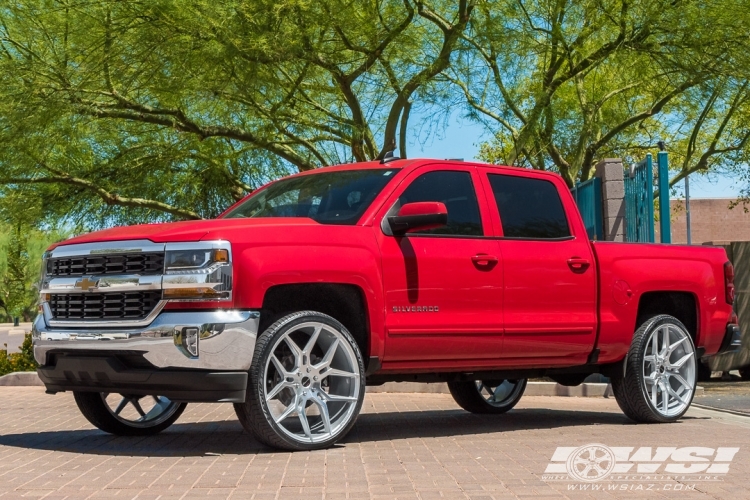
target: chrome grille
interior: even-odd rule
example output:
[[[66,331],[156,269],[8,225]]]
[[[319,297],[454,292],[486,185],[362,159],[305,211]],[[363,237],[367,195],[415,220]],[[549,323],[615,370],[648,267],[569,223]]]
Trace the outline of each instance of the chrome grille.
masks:
[[[116,320],[120,319],[135,320],[146,318],[161,300],[162,294],[161,290],[150,290],[152,291],[129,292],[90,293],[76,294],[51,294],[49,303],[53,318],[57,320]]]
[[[47,277],[63,276],[103,275],[120,274],[155,275],[162,274],[164,266],[164,253],[127,253],[125,254],[93,255],[57,258],[50,259],[47,263]]]

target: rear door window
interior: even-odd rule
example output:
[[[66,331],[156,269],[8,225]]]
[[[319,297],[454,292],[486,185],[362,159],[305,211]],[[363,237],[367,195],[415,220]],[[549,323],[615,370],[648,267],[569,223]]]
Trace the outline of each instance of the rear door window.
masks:
[[[571,235],[565,211],[557,189],[553,183],[545,179],[497,174],[488,174],[490,183],[500,216],[504,237],[522,239],[561,239],[570,237]]]

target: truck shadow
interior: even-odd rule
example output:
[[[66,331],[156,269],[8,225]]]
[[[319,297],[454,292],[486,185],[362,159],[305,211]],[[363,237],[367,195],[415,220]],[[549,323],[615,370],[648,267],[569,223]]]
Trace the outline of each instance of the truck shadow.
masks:
[[[567,432],[554,434],[559,437],[559,445],[572,445],[574,428],[579,426],[582,437],[588,434],[586,427],[593,425],[608,425],[616,429],[635,424],[622,415],[616,413],[546,409],[516,409],[505,415],[473,415],[460,410],[448,410],[366,413],[361,415],[353,429],[340,445],[391,440],[395,439],[476,436],[476,440],[487,441],[493,433],[499,437],[525,430],[569,428]],[[238,421],[218,421],[220,422],[177,423],[159,435],[147,437],[116,437],[97,430],[60,430],[0,435],[0,446],[95,455],[155,457],[184,457],[280,453],[264,446],[243,430]],[[550,436],[550,447],[558,440]]]

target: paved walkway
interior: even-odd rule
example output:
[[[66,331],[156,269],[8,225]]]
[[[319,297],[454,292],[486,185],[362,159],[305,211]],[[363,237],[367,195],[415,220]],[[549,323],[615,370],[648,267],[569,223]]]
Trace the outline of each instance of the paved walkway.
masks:
[[[242,431],[229,404],[192,404],[174,427],[153,438],[116,438],[93,429],[79,414],[70,394],[45,395],[40,387],[0,387],[0,498],[70,498],[163,499],[194,498],[287,499],[402,498],[406,499],[583,498],[750,498],[750,418],[695,409],[681,422],[668,425],[633,425],[623,416],[612,399],[588,398],[526,397],[511,413],[500,416],[477,416],[461,411],[447,394],[369,394],[355,429],[342,445],[325,451],[289,453],[265,449]],[[596,442],[612,447],[740,447],[726,474],[705,482],[689,479],[583,483],[570,480],[542,480],[556,447],[575,447]]]

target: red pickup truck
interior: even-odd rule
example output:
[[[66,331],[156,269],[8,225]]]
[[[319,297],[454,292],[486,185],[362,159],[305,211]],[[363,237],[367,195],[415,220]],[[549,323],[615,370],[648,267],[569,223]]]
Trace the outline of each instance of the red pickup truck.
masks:
[[[590,242],[570,191],[558,175],[530,170],[451,161],[396,159],[323,168],[277,180],[257,190],[213,220],[119,227],[80,236],[51,247],[45,255],[40,311],[32,332],[39,374],[49,392],[72,391],[82,413],[95,426],[112,434],[133,435],[154,434],[174,423],[189,402],[232,402],[243,426],[267,445],[291,450],[330,447],[351,429],[364,401],[365,387],[391,381],[446,382],[458,405],[474,413],[506,413],[520,400],[529,377],[547,376],[564,385],[578,385],[592,372],[609,375],[617,402],[628,417],[638,422],[669,422],[681,417],[692,402],[700,358],[739,348],[739,328],[733,311],[733,271],[722,248]]]

